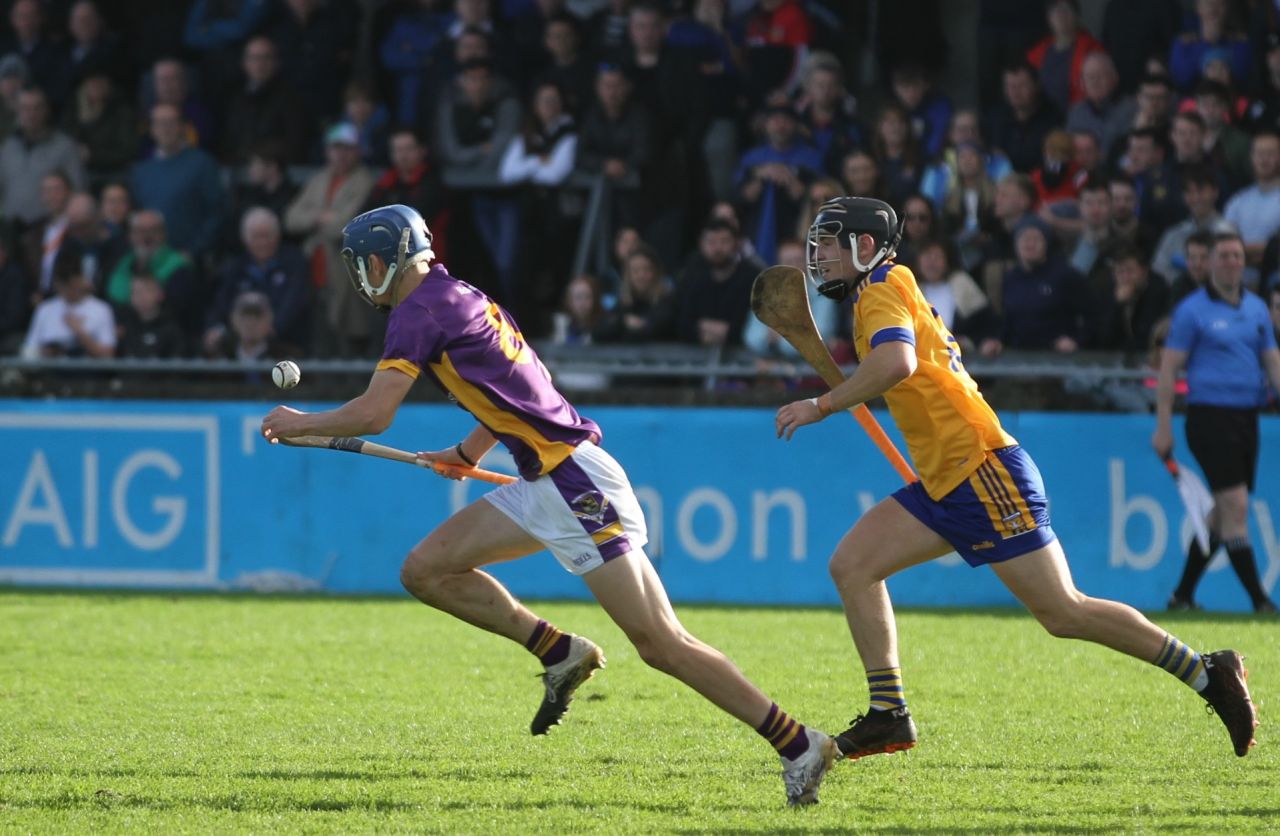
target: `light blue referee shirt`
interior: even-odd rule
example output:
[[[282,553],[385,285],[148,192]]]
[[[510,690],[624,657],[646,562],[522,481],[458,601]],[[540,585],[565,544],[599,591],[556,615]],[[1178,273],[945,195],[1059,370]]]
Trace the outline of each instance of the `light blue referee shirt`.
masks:
[[[1231,305],[1207,285],[1187,297],[1176,307],[1165,346],[1169,348],[1187,352],[1188,403],[1246,409],[1258,408],[1266,402],[1267,380],[1262,355],[1266,350],[1277,348],[1277,343],[1265,303],[1255,295],[1245,290],[1239,305]]]

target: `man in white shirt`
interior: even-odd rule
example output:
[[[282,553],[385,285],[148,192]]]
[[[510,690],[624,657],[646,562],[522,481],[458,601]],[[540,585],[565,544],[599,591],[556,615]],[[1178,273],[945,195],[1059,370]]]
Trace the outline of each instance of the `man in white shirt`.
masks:
[[[81,248],[65,244],[59,252],[53,267],[53,281],[56,295],[41,303],[36,309],[22,349],[22,356],[29,358],[69,356],[111,357],[115,354],[116,334],[114,315],[108,303],[92,295],[92,283],[83,268]]]
[[[1258,270],[1268,239],[1280,229],[1280,136],[1270,131],[1261,131],[1253,137],[1250,158],[1255,180],[1254,184],[1237,192],[1226,204],[1224,217],[1235,226],[1244,241],[1247,265],[1244,281],[1251,288],[1257,286]]]

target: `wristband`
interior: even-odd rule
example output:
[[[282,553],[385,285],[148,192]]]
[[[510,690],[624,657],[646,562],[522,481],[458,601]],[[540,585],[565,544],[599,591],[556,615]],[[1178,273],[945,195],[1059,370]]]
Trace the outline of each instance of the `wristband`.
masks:
[[[829,392],[809,400],[815,407],[823,418],[830,416],[834,411]]]
[[[476,467],[477,462],[469,457],[464,451],[460,441],[455,447],[455,453],[470,467]]]

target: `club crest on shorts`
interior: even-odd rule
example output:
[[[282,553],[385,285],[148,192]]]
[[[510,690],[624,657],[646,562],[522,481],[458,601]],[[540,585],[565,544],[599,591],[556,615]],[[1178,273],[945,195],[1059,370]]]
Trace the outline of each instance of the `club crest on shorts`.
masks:
[[[1002,522],[1005,524],[1007,531],[1006,537],[1010,537],[1025,533],[1031,529],[1023,518],[1021,513],[1013,513],[1002,518]]]
[[[609,506],[609,499],[598,491],[590,491],[577,495],[569,504],[571,509],[577,518],[587,520],[598,524],[602,523]]]

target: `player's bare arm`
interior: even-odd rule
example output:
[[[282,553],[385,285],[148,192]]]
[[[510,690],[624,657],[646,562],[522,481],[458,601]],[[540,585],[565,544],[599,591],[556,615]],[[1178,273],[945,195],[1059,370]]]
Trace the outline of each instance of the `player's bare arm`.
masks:
[[[858,366],[854,374],[820,398],[796,401],[786,405],[778,411],[775,421],[776,435],[789,441],[799,427],[818,422],[832,413],[846,410],[882,395],[915,372],[917,364],[914,346],[905,342],[889,341],[875,347]]]
[[[461,441],[453,447],[438,451],[418,452],[418,458],[424,461],[437,462],[465,467],[476,467],[498,442],[496,438],[482,423],[478,425]]]
[[[336,409],[313,413],[304,412],[285,406],[277,406],[263,420],[261,430],[265,438],[290,437],[304,435],[353,436],[379,434],[389,427],[398,409],[414,382],[414,378],[394,369],[385,369],[375,372],[366,391]]]
[[[490,451],[497,443],[497,439],[484,425],[478,424],[460,444],[464,453],[478,464]]]
[[[1162,351],[1157,387],[1157,426],[1152,438],[1152,446],[1162,459],[1172,452],[1173,442],[1171,422],[1176,379],[1187,360],[1187,352],[1166,347]]]

